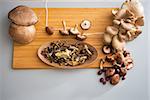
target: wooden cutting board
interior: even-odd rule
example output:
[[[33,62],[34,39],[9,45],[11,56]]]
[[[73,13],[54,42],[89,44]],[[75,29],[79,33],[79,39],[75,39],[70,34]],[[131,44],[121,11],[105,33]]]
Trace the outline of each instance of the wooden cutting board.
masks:
[[[54,68],[51,66],[49,66],[42,62],[37,56],[37,51],[40,46],[41,45],[46,42],[51,41],[59,40],[64,39],[62,40],[69,39],[73,39],[76,37],[72,36],[61,36],[58,31],[54,31],[56,32],[52,35],[51,36],[46,34],[45,29],[45,9],[43,8],[33,8],[33,9],[36,13],[39,19],[39,21],[36,25],[37,34],[35,40],[29,44],[25,45],[21,45],[14,42],[13,47],[14,47],[13,54],[13,61],[12,68],[17,69],[39,69]],[[62,28],[62,20],[65,20],[67,24],[67,27],[72,27],[76,24],[80,24],[82,20],[87,19],[91,21],[92,25],[90,29],[86,31],[83,32],[87,33],[91,33],[90,34],[97,32],[104,32],[106,27],[107,26],[112,24],[112,16],[111,12],[112,8],[49,8],[49,26],[51,26],[57,28]],[[87,66],[83,67],[86,68],[98,68],[99,59],[105,56],[102,53],[100,48],[102,47],[103,43],[103,34],[98,34],[96,35],[89,35],[87,39],[85,42],[89,43],[94,46],[97,50],[99,54],[98,58],[92,63]],[[79,28],[80,30],[82,29],[80,28]]]

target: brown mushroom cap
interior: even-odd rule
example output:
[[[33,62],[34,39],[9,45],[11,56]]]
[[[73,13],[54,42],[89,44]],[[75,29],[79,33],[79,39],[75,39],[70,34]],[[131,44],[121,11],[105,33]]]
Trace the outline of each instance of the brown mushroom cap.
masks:
[[[28,26],[20,26],[12,23],[10,26],[9,31],[10,36],[14,39],[12,40],[14,40],[19,43],[24,44],[29,43],[35,38],[36,30],[34,25]]]
[[[23,5],[19,6],[18,6],[10,11],[8,14],[8,18],[14,23],[18,25],[24,25],[28,26],[29,25],[34,25],[36,22],[37,24],[38,18],[35,13],[32,9],[26,6],[21,6]]]

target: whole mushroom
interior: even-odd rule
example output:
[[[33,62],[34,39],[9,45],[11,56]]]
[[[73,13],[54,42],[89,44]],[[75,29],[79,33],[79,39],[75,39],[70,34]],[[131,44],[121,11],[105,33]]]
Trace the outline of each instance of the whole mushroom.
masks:
[[[32,39],[34,39],[36,34],[36,30],[34,25],[26,26],[20,26],[13,23],[12,22],[9,29],[9,33],[13,40],[15,40],[17,42],[22,44],[29,43],[32,41],[34,40]]]
[[[78,27],[77,23],[74,28],[70,28],[69,32],[74,35],[76,35],[80,34],[80,33],[77,27]]]
[[[59,34],[65,35],[69,35],[69,33],[66,27],[66,23],[63,19],[62,23],[63,25],[63,29],[58,31],[61,33]]]
[[[122,50],[123,49],[125,45],[125,41],[123,41],[119,40],[119,39],[118,35],[115,35],[112,40],[112,47],[115,49]]]
[[[113,36],[107,33],[104,33],[104,41],[106,44],[110,44],[112,40],[112,38]]]
[[[118,28],[117,28],[113,26],[107,26],[106,31],[108,34],[114,35],[118,34],[118,30],[119,32]]]
[[[12,22],[18,25],[20,25],[27,26],[36,24],[38,22],[38,18],[34,11],[30,8],[26,6],[21,5],[19,6],[18,6],[13,9],[8,13],[8,17],[11,21]]]
[[[38,18],[35,13],[32,9],[26,6],[21,6],[23,5],[19,6],[18,6],[12,10],[8,13],[8,18],[10,19],[11,23],[9,31],[10,36],[17,42],[23,44],[29,43],[34,39],[36,34],[36,30],[34,24],[36,24],[38,22]]]

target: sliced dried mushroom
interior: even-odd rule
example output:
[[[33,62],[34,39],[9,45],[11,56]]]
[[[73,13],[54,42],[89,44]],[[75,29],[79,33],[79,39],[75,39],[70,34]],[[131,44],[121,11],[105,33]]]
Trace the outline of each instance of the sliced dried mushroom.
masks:
[[[83,20],[80,25],[83,30],[88,30],[91,26],[91,22],[88,20]]]
[[[49,44],[49,46],[41,50],[43,51],[40,52],[42,56],[52,63],[53,62],[59,64],[61,66],[75,66],[85,63],[86,61],[87,60],[91,58],[93,54],[93,52],[89,47],[87,44],[81,43],[70,44],[66,45],[66,42],[56,41],[57,42],[53,42]]]
[[[112,47],[109,45],[104,45],[102,48],[102,52],[105,54],[110,54],[112,51]]]

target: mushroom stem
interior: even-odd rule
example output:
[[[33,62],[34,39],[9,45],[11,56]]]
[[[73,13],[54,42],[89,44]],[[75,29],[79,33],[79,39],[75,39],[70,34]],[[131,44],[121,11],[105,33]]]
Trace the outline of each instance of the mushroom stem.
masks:
[[[75,24],[74,31],[77,29],[78,25],[79,24]]]
[[[48,27],[48,9],[47,4],[47,0],[45,0],[45,9],[46,17],[45,15],[46,21],[45,22],[45,26]]]
[[[99,64],[99,68],[102,69],[103,69],[104,59],[100,59]]]
[[[64,20],[62,21],[63,27],[63,29],[66,30],[66,21]]]

